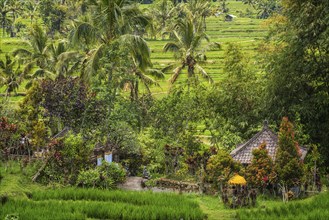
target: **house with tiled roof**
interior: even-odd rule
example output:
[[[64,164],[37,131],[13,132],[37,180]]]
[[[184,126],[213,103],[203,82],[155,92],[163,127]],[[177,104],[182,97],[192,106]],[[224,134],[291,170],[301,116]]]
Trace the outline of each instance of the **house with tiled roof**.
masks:
[[[237,146],[237,148],[233,150],[230,154],[234,160],[239,162],[242,164],[247,165],[251,163],[253,155],[252,156],[252,151],[257,148],[263,143],[267,144],[266,145],[266,148],[268,151],[269,156],[271,157],[273,161],[275,161],[276,151],[277,151],[278,139],[278,135],[271,130],[268,126],[268,124],[266,120],[262,129],[262,130],[255,135],[249,140],[246,142],[242,144]],[[301,159],[302,161],[305,157],[307,153],[307,149],[303,147],[300,146]]]

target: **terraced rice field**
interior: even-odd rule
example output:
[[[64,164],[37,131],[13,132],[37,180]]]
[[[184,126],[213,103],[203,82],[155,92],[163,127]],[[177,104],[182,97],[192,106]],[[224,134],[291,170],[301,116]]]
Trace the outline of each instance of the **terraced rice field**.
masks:
[[[257,49],[259,44],[267,34],[267,27],[264,23],[264,20],[258,19],[257,20],[255,11],[249,6],[239,1],[232,0],[228,2],[229,13],[238,16],[230,22],[226,22],[223,14],[217,17],[213,16],[208,17],[206,21],[207,28],[206,32],[210,38],[210,42],[217,42],[222,45],[222,49],[218,50],[211,50],[206,52],[207,60],[202,66],[214,80],[216,82],[218,82],[225,77],[223,70],[223,66],[224,54],[227,43],[231,42],[239,44],[242,50],[248,57],[251,61],[257,64]],[[169,64],[177,62],[172,53],[164,53],[163,50],[164,45],[170,40],[167,39],[159,39],[155,40],[147,40],[150,48],[152,61],[155,68],[162,68]],[[16,48],[23,47],[27,48],[28,46],[23,40],[24,35],[22,32],[20,38],[0,37],[0,59],[4,58],[5,54],[11,52]],[[168,73],[165,79],[159,81],[160,87],[153,87],[152,91],[155,97],[161,97],[165,95],[171,86],[168,80],[171,74],[172,73]],[[25,92],[24,86],[20,86],[19,92]],[[218,7],[219,3],[213,3],[214,7]],[[180,81],[184,81],[185,76],[181,76]],[[151,5],[143,5],[140,7],[151,7]],[[258,70],[256,65],[254,65],[256,73]],[[3,92],[3,87],[0,92]]]
[[[0,206],[0,219],[16,219],[16,218],[28,220],[47,219],[101,219],[160,219],[180,219],[201,220],[206,218],[199,206],[196,202],[179,195],[162,193],[142,192],[116,191],[109,191],[90,189],[83,189],[68,188],[64,189],[41,191],[34,192],[29,195],[29,199],[11,199]]]
[[[207,28],[206,33],[210,38],[210,42],[216,42],[221,44],[221,50],[209,50],[206,52],[207,60],[202,66],[213,79],[218,82],[225,77],[223,70],[223,63],[225,56],[225,50],[228,43],[235,43],[239,45],[246,56],[255,64],[257,64],[257,51],[260,43],[267,34],[268,29],[265,24],[265,20],[257,19],[255,13],[252,13],[252,17],[248,17],[245,15],[247,10],[252,11],[252,8],[238,1],[228,1],[231,8],[230,13],[238,16],[230,22],[225,21],[223,14],[217,17],[211,16],[207,18],[206,23]],[[159,39],[160,40],[148,40],[149,45],[151,52],[152,61],[155,68],[162,68],[169,64],[177,62],[174,58],[173,53],[164,53],[163,50],[164,45],[170,40],[167,39],[163,40]],[[153,88],[153,92],[157,96],[167,92],[170,87],[168,80],[171,74],[170,72],[166,77],[166,79],[160,82],[161,87]],[[256,73],[258,70],[256,65],[254,65]],[[183,75],[180,79],[181,81],[185,79]],[[203,45],[207,45],[205,41]]]

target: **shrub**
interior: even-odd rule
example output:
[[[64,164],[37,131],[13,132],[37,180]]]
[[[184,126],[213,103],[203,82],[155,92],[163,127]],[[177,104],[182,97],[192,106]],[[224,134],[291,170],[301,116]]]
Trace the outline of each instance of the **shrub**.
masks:
[[[219,150],[217,154],[210,157],[207,164],[206,168],[207,172],[207,177],[210,182],[214,184],[213,185],[218,187],[219,183],[226,184],[230,177],[234,172],[238,172],[241,168],[239,163],[235,162],[231,156],[226,152],[223,150]]]
[[[82,171],[79,173],[77,181],[77,186],[79,186],[89,188],[93,188],[110,189],[114,188],[116,184],[124,182],[126,177],[126,173],[122,166],[116,163],[112,163],[102,162],[104,163],[100,166],[96,168],[88,170]]]
[[[100,173],[103,177],[110,178],[114,181],[115,184],[121,183],[125,181],[126,177],[126,172],[124,168],[119,164],[115,163],[111,163],[103,162],[101,166],[98,167],[98,169]]]
[[[100,173],[99,169],[95,168],[97,169],[92,169],[80,172],[77,181],[77,185],[83,187],[89,188],[93,188],[112,189],[114,186],[114,180],[109,177],[104,176]]]

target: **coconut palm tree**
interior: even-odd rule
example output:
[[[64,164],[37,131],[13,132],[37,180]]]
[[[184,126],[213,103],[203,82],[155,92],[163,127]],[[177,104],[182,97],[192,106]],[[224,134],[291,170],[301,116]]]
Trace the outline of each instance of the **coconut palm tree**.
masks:
[[[5,36],[6,30],[7,27],[11,25],[12,22],[13,21],[8,18],[8,14],[11,10],[10,5],[9,5],[7,0],[0,0],[0,20],[2,28],[2,32],[3,36]]]
[[[25,64],[24,70],[23,70],[25,74],[30,74],[34,67],[38,67],[38,70],[35,72],[41,73],[40,69],[41,70],[45,70],[47,67],[47,55],[46,50],[48,42],[48,38],[46,34],[41,27],[37,25],[33,25],[33,26],[28,36],[28,40],[27,42],[29,45],[31,49],[18,48],[13,51],[13,55],[19,59],[19,60]]]
[[[202,29],[206,30],[206,17],[210,15],[211,13],[211,1],[209,0],[190,0],[187,2],[188,3],[183,5],[184,9],[183,9],[189,18],[193,20],[194,27],[197,28],[204,28]]]
[[[1,86],[5,86],[5,90],[6,96],[7,98],[12,92],[16,93],[19,86],[23,79],[23,74],[21,70],[20,71],[20,67],[17,63],[16,60],[13,59],[7,54],[4,61],[0,59],[0,84]]]
[[[25,86],[30,87],[34,79],[41,78],[46,78],[55,79],[53,78],[69,75],[73,73],[77,68],[81,61],[82,56],[78,52],[69,50],[68,43],[64,41],[54,42],[49,42],[46,34],[42,28],[38,25],[34,25],[30,33],[28,42],[31,48],[31,49],[20,48],[13,51],[13,55],[22,63],[24,63],[23,73],[25,78],[31,79],[29,83]]]
[[[137,29],[145,27],[149,23],[149,19],[143,15],[139,8],[130,0],[92,0],[89,6],[92,12],[92,18],[82,20],[76,23],[70,37],[71,42],[75,45],[85,50],[87,59],[84,62],[86,66],[84,69],[83,77],[87,79],[96,73],[99,68],[100,60],[104,55],[108,45],[123,34],[136,34]]]
[[[180,61],[177,67],[174,69],[173,74],[170,79],[170,83],[175,83],[178,78],[182,73],[183,69],[187,68],[187,73],[188,79],[194,77],[196,72],[200,74],[210,82],[214,81],[207,73],[198,63],[207,59],[204,53],[204,50],[200,50],[202,41],[205,40],[209,43],[209,38],[201,28],[195,27],[192,19],[184,19],[179,20],[171,34],[173,37],[173,41],[169,42],[164,46],[163,50],[166,52],[170,51],[175,52],[178,57]]]
[[[69,46],[69,43],[65,40],[59,40],[58,42],[54,42],[48,45],[46,49],[46,53],[48,54],[48,61],[47,59],[48,67],[49,71],[53,72],[56,76],[57,77],[65,77],[71,75],[77,71],[80,66],[81,62],[82,64],[83,56],[77,51],[71,50]]]
[[[156,2],[154,7],[147,8],[149,13],[153,19],[154,32],[155,34],[156,35],[165,31],[166,27],[168,27],[168,25],[169,21],[175,17],[176,13],[177,12],[175,7],[172,2],[173,1],[167,0],[161,0]]]
[[[33,0],[28,0],[30,1],[25,1],[24,5],[26,10],[24,10],[25,14],[30,18],[30,23],[32,24],[38,10],[39,4],[40,3]]]
[[[138,33],[138,29],[146,27],[149,22],[149,18],[144,16],[136,4],[129,0],[93,0],[89,6],[93,13],[91,19],[86,18],[76,24],[70,38],[73,45],[80,46],[86,53],[83,65],[82,78],[88,80],[99,71],[102,66],[102,58],[106,57],[111,44],[115,41],[120,42],[121,47],[125,47],[128,51],[129,61],[129,65],[127,73],[123,73],[119,78],[120,84],[130,89],[131,100],[138,100],[139,83],[143,84],[147,91],[150,91],[149,85],[159,85],[149,75],[161,78],[163,76],[162,72],[151,68],[150,51],[146,42]]]
[[[129,54],[132,61],[132,64],[130,68],[130,72],[128,73],[128,77],[126,77],[128,88],[129,86],[130,92],[131,100],[138,100],[139,87],[139,83],[142,83],[148,92],[151,93],[150,89],[150,85],[160,85],[153,79],[147,75],[150,75],[156,78],[164,78],[163,72],[159,70],[152,69],[152,65],[150,57],[150,50],[146,42],[142,37],[134,35],[123,35],[120,39],[121,42],[125,44],[123,45],[128,48]]]

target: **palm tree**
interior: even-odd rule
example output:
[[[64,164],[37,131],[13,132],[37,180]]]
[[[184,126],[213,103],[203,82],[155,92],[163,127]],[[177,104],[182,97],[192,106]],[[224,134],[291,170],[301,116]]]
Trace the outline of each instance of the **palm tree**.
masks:
[[[16,61],[12,59],[9,55],[5,55],[5,61],[0,60],[0,84],[1,86],[5,86],[5,90],[6,96],[7,98],[10,94],[10,93],[14,92],[16,93],[19,86],[23,79],[23,75],[19,65],[18,65]]]
[[[32,24],[37,12],[39,6],[39,2],[37,2],[33,0],[28,0],[30,1],[25,1],[24,5],[26,9],[25,11],[26,15],[30,18],[30,23]]]
[[[55,77],[59,77],[69,75],[73,73],[77,68],[81,61],[81,56],[78,52],[69,50],[68,43],[64,41],[62,41],[51,43],[48,42],[48,38],[46,34],[39,25],[34,25],[30,33],[28,42],[31,48],[31,49],[20,48],[13,51],[13,55],[21,62],[25,64],[23,71],[25,78],[30,79],[26,86],[29,87],[32,85],[33,80],[44,77],[54,79]]]
[[[3,36],[5,36],[6,30],[6,28],[9,26],[7,25],[11,25],[12,21],[7,17],[7,14],[11,11],[10,6],[7,2],[7,0],[0,0],[0,20],[2,28]]]
[[[184,10],[188,17],[193,20],[193,22],[194,26],[198,28],[200,27],[206,30],[206,17],[210,15],[211,13],[211,1],[207,0],[190,0],[186,3],[188,4],[184,4]]]
[[[39,25],[34,25],[32,28],[28,37],[28,43],[31,49],[20,48],[13,51],[13,56],[15,56],[20,62],[25,64],[24,69],[23,67],[23,72],[26,77],[34,79],[40,77],[52,76],[52,73],[48,71],[48,65],[47,61],[48,57],[47,50],[48,38],[46,34]],[[27,87],[28,86],[33,84],[28,83]],[[35,71],[35,67],[37,68]]]
[[[121,35],[136,32],[137,28],[145,27],[149,23],[149,19],[144,16],[136,4],[133,4],[131,0],[92,0],[90,6],[89,6],[92,12],[92,19],[90,20],[86,19],[77,23],[75,26],[70,38],[72,43],[77,46],[83,47],[86,52],[85,66],[83,76],[86,79],[90,78],[90,75],[94,75],[100,66],[99,60],[104,56],[107,46]]]
[[[145,40],[139,36],[133,35],[123,35],[120,40],[128,49],[132,62],[131,70],[128,74],[133,76],[130,79],[128,76],[127,84],[125,84],[129,86],[131,93],[131,100],[138,100],[139,86],[140,81],[149,93],[151,93],[149,86],[152,85],[159,85],[155,80],[147,75],[152,75],[153,77],[160,78],[164,78],[163,72],[159,70],[151,69],[152,65],[150,57],[150,51],[148,46]]]
[[[206,60],[206,57],[203,51],[199,49],[203,40],[209,41],[208,37],[203,30],[195,27],[192,19],[186,19],[184,20],[179,20],[175,28],[171,34],[173,37],[173,41],[166,44],[163,49],[166,52],[171,51],[176,53],[180,59],[179,66],[174,69],[173,74],[170,79],[170,83],[175,83],[178,78],[184,69],[187,68],[188,79],[195,76],[196,69],[199,74],[200,74],[210,82],[214,81],[207,73],[198,63],[198,61]]]
[[[168,25],[168,21],[169,21],[175,17],[176,12],[175,8],[176,9],[171,0],[161,0],[157,2],[156,2],[154,7],[150,8],[148,10],[153,19],[153,26],[155,26],[155,31],[154,29],[155,34],[158,34],[163,32]]]
[[[64,40],[59,40],[58,42],[54,42],[48,45],[46,49],[46,54],[47,52],[48,56],[47,62],[49,71],[50,71],[56,75],[56,77],[65,77],[71,75],[77,71],[80,66],[83,57],[79,52],[72,50],[70,50],[68,42]]]

